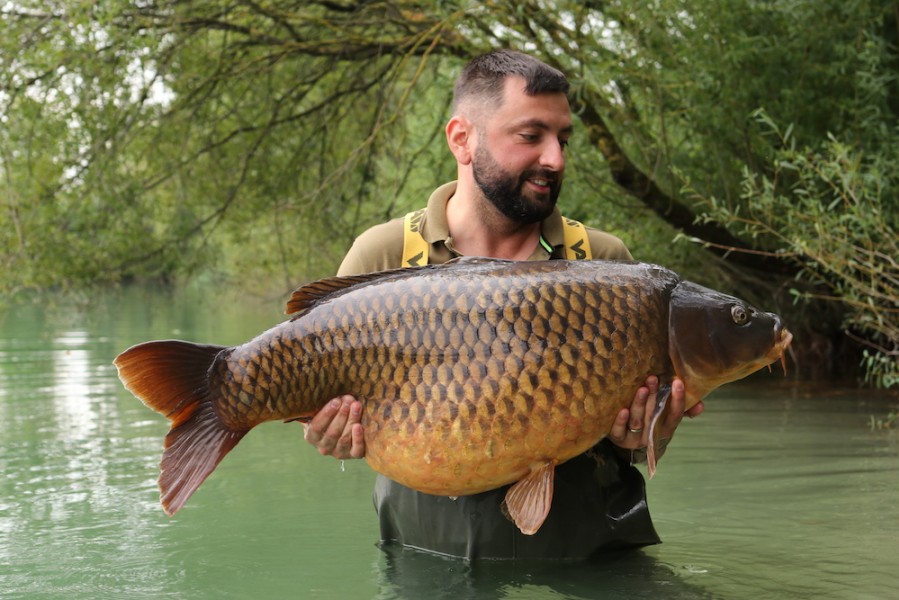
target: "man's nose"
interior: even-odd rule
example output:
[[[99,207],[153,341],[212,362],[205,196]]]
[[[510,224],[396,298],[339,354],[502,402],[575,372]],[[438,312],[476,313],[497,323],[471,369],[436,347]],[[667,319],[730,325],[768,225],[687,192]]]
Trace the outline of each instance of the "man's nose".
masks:
[[[560,172],[564,170],[565,164],[564,148],[561,142],[557,140],[548,140],[542,150],[540,161],[541,167]]]

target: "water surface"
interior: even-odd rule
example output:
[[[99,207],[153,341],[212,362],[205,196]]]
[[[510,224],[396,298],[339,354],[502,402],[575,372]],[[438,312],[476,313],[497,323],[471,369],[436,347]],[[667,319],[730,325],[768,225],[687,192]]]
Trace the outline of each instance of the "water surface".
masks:
[[[858,390],[759,380],[730,386],[711,395],[704,415],[683,425],[649,486],[650,506],[663,544],[642,551],[608,556],[592,562],[466,562],[376,546],[377,530],[370,499],[374,475],[363,462],[323,458],[303,442],[299,425],[267,424],[250,433],[173,519],[159,507],[156,480],[166,422],[122,389],[110,361],[125,347],[144,340],[173,337],[220,344],[240,343],[281,320],[281,300],[195,289],[164,293],[135,288],[93,297],[82,306],[60,300],[7,308],[0,317],[0,596],[6,598],[379,598],[487,598],[508,599],[667,598],[723,599],[742,598],[894,598],[899,591],[899,447],[895,434],[868,430],[868,416],[896,409],[896,399]]]

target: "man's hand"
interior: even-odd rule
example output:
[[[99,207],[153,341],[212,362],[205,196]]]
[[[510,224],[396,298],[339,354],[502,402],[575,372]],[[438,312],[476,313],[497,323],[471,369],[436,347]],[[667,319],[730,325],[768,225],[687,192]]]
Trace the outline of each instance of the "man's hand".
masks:
[[[645,448],[648,444],[649,425],[656,402],[659,386],[658,378],[654,375],[647,377],[646,384],[638,389],[631,406],[620,411],[612,427],[609,436],[613,443],[622,448],[632,450]],[[684,411],[685,399],[685,388],[682,380],[675,378],[672,382],[668,413],[665,419],[656,424],[659,439],[670,439],[684,416],[695,417],[703,412],[704,406],[701,401],[685,413]]]
[[[357,458],[363,458],[365,454],[365,447],[362,426],[360,422],[362,413],[362,404],[352,396],[346,395],[331,400],[318,412],[308,424],[304,424],[306,441],[316,447],[320,454],[340,459]]]

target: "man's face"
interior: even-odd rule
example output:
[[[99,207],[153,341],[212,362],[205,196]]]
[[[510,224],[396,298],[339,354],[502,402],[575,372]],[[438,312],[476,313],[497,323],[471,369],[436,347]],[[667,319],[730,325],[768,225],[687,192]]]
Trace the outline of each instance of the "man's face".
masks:
[[[565,164],[564,150],[572,129],[569,104],[564,94],[557,93],[528,96],[524,91],[524,79],[510,76],[505,83],[503,104],[486,117],[478,133],[478,141],[472,159],[472,168],[474,179],[487,200],[509,219],[523,223],[539,222],[550,215],[555,205],[562,186]]]

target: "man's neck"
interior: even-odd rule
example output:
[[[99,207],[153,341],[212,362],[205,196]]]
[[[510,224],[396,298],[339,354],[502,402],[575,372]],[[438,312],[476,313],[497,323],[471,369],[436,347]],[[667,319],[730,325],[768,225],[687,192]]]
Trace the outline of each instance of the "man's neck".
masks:
[[[541,228],[540,223],[524,224],[513,221],[501,213],[483,197],[479,189],[471,190],[460,186],[447,203],[446,214],[448,226],[455,250],[466,256],[482,256],[515,260],[526,260],[532,255],[539,243]]]

